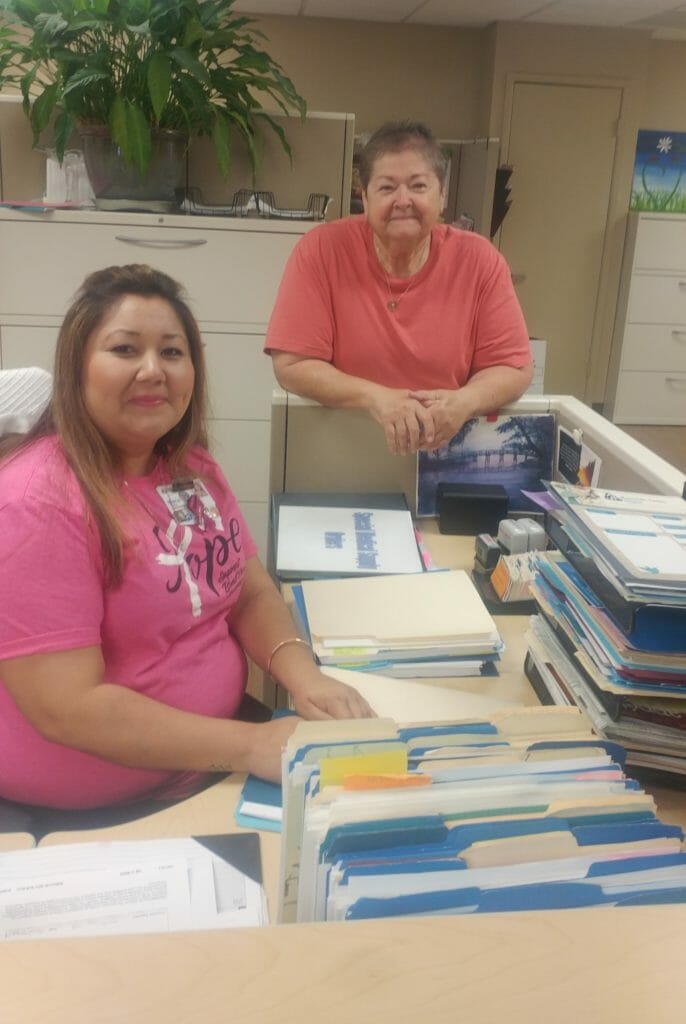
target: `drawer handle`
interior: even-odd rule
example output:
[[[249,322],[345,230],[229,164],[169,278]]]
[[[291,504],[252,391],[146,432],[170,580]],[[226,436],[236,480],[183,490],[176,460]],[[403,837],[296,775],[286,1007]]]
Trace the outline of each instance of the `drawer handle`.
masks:
[[[679,390],[686,388],[686,376],[682,377],[677,377],[669,376],[665,378],[666,383],[679,387]]]
[[[686,341],[686,329],[678,330],[680,329],[674,329],[671,333],[672,337],[676,340],[681,341]]]
[[[197,247],[207,243],[207,239],[157,239],[153,238],[149,239],[127,236],[116,235],[115,239],[125,243],[143,247],[160,248],[186,248]]]

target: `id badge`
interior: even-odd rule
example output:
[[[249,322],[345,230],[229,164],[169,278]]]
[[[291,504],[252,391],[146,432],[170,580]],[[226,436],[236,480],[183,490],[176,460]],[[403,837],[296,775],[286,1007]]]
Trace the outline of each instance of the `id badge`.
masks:
[[[184,526],[195,526],[201,530],[206,530],[209,520],[216,528],[221,529],[221,518],[215,502],[202,481],[196,478],[192,480],[181,480],[173,484],[161,485],[156,488],[158,493],[177,524]]]

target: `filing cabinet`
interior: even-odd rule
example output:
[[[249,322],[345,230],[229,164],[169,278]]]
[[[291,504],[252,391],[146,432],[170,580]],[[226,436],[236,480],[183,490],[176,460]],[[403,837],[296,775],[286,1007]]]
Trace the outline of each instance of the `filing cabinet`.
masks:
[[[612,420],[619,424],[686,424],[686,215],[631,213],[629,217],[608,383],[608,408]]]
[[[307,222],[112,213],[79,210],[33,213],[0,209],[0,356],[2,368],[37,365],[50,370],[59,324],[74,292],[89,272],[112,264],[149,263],[183,283],[202,332],[208,365],[211,447],[241,504],[264,559],[267,539],[271,392],[275,384],[269,358],[262,353],[265,330],[285,262],[297,239],[311,226]]]

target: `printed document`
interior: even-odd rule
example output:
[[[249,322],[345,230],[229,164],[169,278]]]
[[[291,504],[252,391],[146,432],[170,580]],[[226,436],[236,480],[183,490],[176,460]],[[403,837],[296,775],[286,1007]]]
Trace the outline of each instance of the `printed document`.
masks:
[[[0,854],[0,940],[73,937],[115,934],[145,933],[260,925],[266,922],[266,907],[261,885],[224,859],[191,838],[183,839],[71,844]]]

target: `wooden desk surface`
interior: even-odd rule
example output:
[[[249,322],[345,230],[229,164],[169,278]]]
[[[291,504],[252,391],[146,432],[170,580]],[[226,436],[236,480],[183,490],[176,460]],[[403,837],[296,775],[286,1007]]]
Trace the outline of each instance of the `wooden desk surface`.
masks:
[[[684,1000],[683,951],[686,946],[686,906],[614,910],[579,910],[269,927],[257,929],[164,935],[6,943],[0,947],[0,1021],[4,1024],[124,1024],[191,1024],[293,1024],[324,1020],[329,1024],[414,1024],[421,1018],[436,1024],[492,1024],[501,1019],[516,1024],[551,1018],[560,1024],[671,1024],[682,1016]],[[42,844],[90,840],[167,837],[239,830],[232,817],[243,777],[233,776],[184,802],[133,823],[103,830],[50,835]],[[522,617],[506,616],[497,620],[506,643],[499,679],[455,680],[446,685],[499,693],[531,705],[537,701],[522,673],[525,648]],[[464,568],[471,560],[471,540],[439,536],[431,522],[421,524],[437,564]],[[261,835],[263,871],[271,916],[275,920],[279,836],[264,831]],[[652,787],[662,818],[686,826],[686,794]]]
[[[580,910],[293,926],[170,935],[6,943],[0,951],[0,1020],[5,1024],[297,1024],[308,1022],[332,1024],[485,1024],[553,1021],[557,1024],[672,1024],[682,1018],[684,1001],[683,951],[686,946],[686,907],[658,907],[621,910]]]
[[[34,838],[30,833],[17,832],[13,833],[0,833],[0,852],[4,852],[32,848],[34,845]]]

